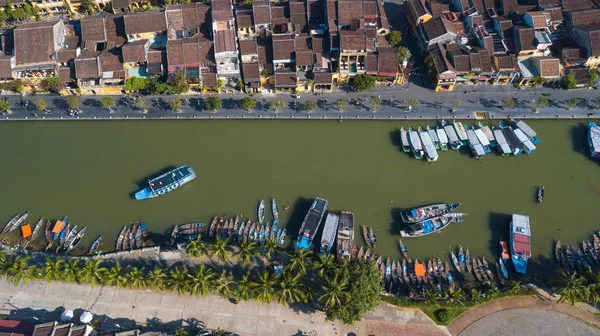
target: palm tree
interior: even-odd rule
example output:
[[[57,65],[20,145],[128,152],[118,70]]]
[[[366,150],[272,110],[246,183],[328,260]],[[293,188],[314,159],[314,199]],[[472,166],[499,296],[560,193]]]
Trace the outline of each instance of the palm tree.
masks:
[[[256,289],[256,299],[260,301],[263,304],[267,303],[268,304],[271,300],[275,292],[275,278],[273,280],[272,273],[265,271],[259,275],[259,278],[255,285]]]
[[[309,285],[304,288],[304,294],[303,303],[307,304],[314,303],[315,293],[316,295],[314,287]]]
[[[344,299],[348,297],[349,294],[346,292],[347,282],[342,282],[338,280],[337,274],[334,278],[326,278],[326,284],[322,287],[324,294],[319,297],[319,301],[327,308],[334,307],[341,304]]]
[[[483,302],[483,297],[481,293],[478,289],[472,288],[470,294],[470,300],[469,300],[471,304],[476,305],[482,302]]]
[[[521,285],[520,281],[511,281],[509,285],[509,293],[514,294],[518,294],[520,291],[521,293]]]
[[[48,282],[52,282],[54,280],[60,280],[62,277],[62,269],[63,259],[54,259],[47,257],[46,258],[42,271],[43,276]]]
[[[191,294],[198,296],[205,296],[209,294],[213,284],[213,280],[215,276],[214,271],[210,268],[206,268],[205,264],[201,264],[196,270],[193,275],[188,275]]]
[[[125,286],[127,283],[127,276],[126,271],[117,260],[116,265],[107,269],[105,276],[105,280],[107,285],[113,285],[117,287]]]
[[[144,275],[145,271],[145,268],[143,268],[131,267],[130,269],[129,267],[129,272],[127,273],[126,278],[128,282],[128,286],[131,288],[145,288],[147,284],[147,281]]]
[[[279,255],[279,252],[281,248],[281,246],[277,240],[278,239],[268,239],[265,244],[266,254],[267,258],[271,260]]]
[[[151,288],[158,290],[164,290],[165,288],[165,284],[167,276],[164,270],[157,266],[155,268],[148,273],[147,280],[147,285]]]
[[[167,281],[167,285],[173,290],[177,291],[179,295],[188,290],[189,284],[187,280],[189,275],[186,267],[185,266],[181,268],[178,267],[171,270],[169,278]]]
[[[21,282],[28,283],[31,279],[34,268],[29,266],[30,257],[16,257],[9,265],[7,269],[7,276],[8,280],[12,282],[13,284],[17,285]]]
[[[256,250],[257,246],[255,242],[249,242],[246,237],[244,237],[242,242],[239,246],[239,252],[237,253],[242,262],[242,265],[245,266],[253,259],[259,256],[259,254]]]
[[[303,288],[305,286],[301,281],[302,274],[297,274],[296,276],[292,276],[290,272],[286,272],[283,277],[279,284],[279,303],[290,303],[299,302],[303,300],[305,295]]]
[[[228,245],[229,239],[227,238],[224,240],[219,237],[218,237],[216,242],[213,246],[212,244],[213,255],[215,256],[223,262],[226,258],[229,247]]]
[[[297,271],[305,275],[308,262],[308,257],[313,253],[307,249],[295,249],[294,254],[288,254],[291,260],[291,262],[285,266],[286,271]]]
[[[249,279],[249,275],[248,274],[244,274],[241,279],[238,283],[237,290],[237,294],[239,298],[245,301],[248,301],[249,299],[254,297],[253,282]]]
[[[490,288],[486,291],[486,297],[491,300],[496,298],[500,295],[500,291],[497,286],[492,284]]]
[[[570,274],[565,269],[560,269],[550,281],[551,285],[558,288],[553,293],[560,295],[559,303],[567,301],[573,304],[577,301],[587,300],[590,294],[589,289],[586,285],[586,279],[582,276],[576,273]]]
[[[444,297],[445,301],[450,305],[458,305],[465,306],[465,295],[463,291],[462,290],[458,290]]]
[[[235,283],[234,278],[231,272],[224,269],[220,275],[215,281],[215,290],[220,293],[220,295],[226,298],[232,295],[233,293]]]
[[[322,278],[333,268],[334,264],[334,258],[332,254],[327,254],[329,255],[319,255],[319,260],[316,261],[313,266],[314,269],[318,270],[318,276]]]
[[[63,274],[62,276],[64,280],[68,281],[72,281],[74,280],[79,283],[80,282],[80,278],[79,274],[80,274],[79,260],[70,258],[64,260]]]
[[[197,240],[195,240],[188,242],[189,243],[185,246],[185,250],[188,255],[194,257],[198,257],[199,255],[199,253],[197,245]]]
[[[81,270],[79,275],[82,280],[85,281],[91,282],[92,286],[96,283],[104,283],[104,275],[106,272],[106,268],[101,268],[100,265],[103,259],[96,258],[94,259],[89,259],[85,262],[85,266]]]
[[[437,305],[441,295],[440,294],[438,291],[429,290],[425,290],[425,303],[429,304],[430,305]]]

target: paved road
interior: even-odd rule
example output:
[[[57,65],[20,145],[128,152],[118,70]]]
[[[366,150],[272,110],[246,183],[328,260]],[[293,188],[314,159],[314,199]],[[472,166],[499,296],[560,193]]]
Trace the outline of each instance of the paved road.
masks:
[[[472,324],[459,334],[461,336],[494,336],[517,335],[537,336],[558,335],[583,336],[600,335],[600,330],[586,323],[571,316],[552,311],[542,309],[521,308],[502,311],[486,316]]]
[[[218,296],[211,296],[203,298],[144,290],[117,289],[110,287],[79,285],[72,283],[51,283],[36,281],[16,287],[2,279],[0,281],[0,313],[9,314],[17,318],[36,319],[41,322],[57,319],[64,308],[75,310],[75,318],[79,317],[83,309],[91,311],[96,317],[103,316],[101,330],[116,330],[143,327],[147,330],[165,330],[165,326],[172,331],[181,326],[205,326],[211,329],[221,328],[243,336],[255,335],[266,336],[308,335],[319,336],[341,336],[352,332],[356,335],[377,335],[381,336],[405,334],[420,336],[436,336],[449,335],[447,331],[438,327],[422,311],[411,309],[400,309],[384,303],[375,311],[367,315],[364,321],[353,326],[344,326],[337,322],[325,321],[325,315],[304,305],[286,306],[275,303],[261,306],[258,302],[242,302],[236,305]],[[403,332],[395,334],[394,330]]]
[[[369,93],[344,92],[340,91],[323,95],[303,94],[297,99],[285,94],[255,94],[254,98],[258,101],[257,107],[251,112],[239,108],[239,100],[245,95],[237,94],[228,94],[220,95],[223,101],[223,108],[214,113],[203,109],[205,96],[187,96],[188,102],[179,113],[171,111],[169,104],[172,100],[173,96],[147,97],[149,109],[149,113],[144,113],[130,103],[125,105],[122,97],[114,97],[117,104],[111,112],[101,106],[99,102],[100,96],[81,97],[81,114],[77,116],[69,116],[66,98],[54,96],[40,96],[12,97],[8,98],[12,107],[10,113],[3,113],[1,120],[32,120],[122,119],[216,119],[220,118],[257,119],[271,118],[286,119],[426,119],[476,118],[474,112],[489,112],[491,119],[504,119],[509,117],[528,118],[599,118],[600,113],[594,100],[600,96],[600,91],[594,90],[564,91],[566,90],[540,89],[519,90],[503,86],[483,86],[469,87],[463,91],[448,93],[433,93],[429,90],[412,84],[400,86],[380,87]],[[31,102],[29,107],[19,105],[20,101],[33,102],[41,97],[46,100],[51,114],[35,111]],[[268,103],[276,99],[284,100],[286,106],[276,113],[268,108]],[[535,103],[543,94],[549,101],[549,105],[534,114]],[[304,105],[309,99],[317,102],[317,108],[311,114],[304,111]],[[339,99],[345,99],[350,105],[341,114],[334,103]],[[374,96],[380,97],[384,102],[374,110],[368,100]],[[506,107],[502,100],[507,97],[518,99],[515,108]],[[581,100],[576,107],[568,110],[568,100],[575,97]],[[409,110],[405,101],[410,98],[416,98],[420,102]],[[452,112],[452,101],[462,101],[460,105]],[[157,98],[161,102],[154,103]]]

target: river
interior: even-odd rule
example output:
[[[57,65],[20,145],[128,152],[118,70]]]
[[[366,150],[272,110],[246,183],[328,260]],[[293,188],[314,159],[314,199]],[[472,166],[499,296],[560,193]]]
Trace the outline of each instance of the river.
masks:
[[[214,215],[237,214],[254,217],[259,200],[275,197],[280,205],[283,222],[294,239],[304,215],[315,195],[327,199],[331,211],[350,210],[356,214],[356,242],[363,243],[360,225],[367,224],[376,227],[378,241],[377,254],[399,258],[399,209],[437,202],[462,202],[459,210],[468,213],[466,221],[452,225],[440,233],[421,238],[403,239],[412,257],[446,257],[450,247],[461,245],[470,249],[472,255],[492,256],[497,253],[497,242],[501,237],[508,238],[508,214],[517,213],[530,215],[532,226],[533,271],[553,269],[553,242],[559,239],[568,244],[576,243],[600,228],[595,210],[600,198],[600,167],[587,153],[585,124],[581,121],[531,121],[530,125],[538,132],[541,142],[534,154],[517,157],[486,156],[479,160],[473,159],[467,150],[440,153],[439,162],[431,163],[416,160],[401,151],[397,144],[396,129],[402,126],[418,126],[420,122],[350,121],[103,121],[57,122],[5,122],[0,124],[0,186],[0,219],[5,223],[17,212],[32,211],[32,223],[40,216],[55,219],[68,215],[72,223],[89,227],[80,251],[85,250],[98,235],[104,235],[103,250],[112,246],[121,228],[132,221],[143,220],[148,224],[153,240],[160,242],[174,224],[195,221],[207,222]],[[135,201],[131,195],[142,186],[145,179],[165,170],[183,164],[191,165],[199,175],[196,180],[165,196],[145,201]],[[546,186],[546,197],[542,205],[534,202],[536,186]]]

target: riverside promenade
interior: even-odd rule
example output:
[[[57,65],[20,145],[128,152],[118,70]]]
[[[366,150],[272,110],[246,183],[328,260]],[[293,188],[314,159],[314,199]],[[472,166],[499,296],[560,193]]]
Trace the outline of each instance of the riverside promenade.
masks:
[[[476,118],[477,112],[487,113],[486,117],[493,119],[520,118],[541,119],[600,118],[599,105],[596,100],[600,95],[600,91],[594,89],[572,91],[544,88],[531,88],[519,90],[512,87],[481,85],[473,86],[453,92],[439,93],[411,84],[404,84],[403,86],[377,87],[371,92],[346,92],[338,91],[322,94],[304,93],[298,98],[289,94],[256,94],[252,96],[257,102],[256,107],[250,111],[242,110],[238,101],[247,95],[241,94],[220,94],[223,104],[222,108],[215,112],[204,110],[205,95],[181,95],[186,101],[179,112],[172,111],[169,105],[175,96],[145,96],[148,108],[147,114],[135,106],[132,97],[114,96],[115,105],[110,112],[100,104],[101,96],[80,96],[79,116],[70,116],[66,97],[46,95],[24,96],[6,96],[12,106],[10,112],[4,112],[0,117],[0,121],[21,120],[90,120],[123,119],[305,119],[384,120],[425,119],[463,119]],[[49,113],[36,111],[33,102],[40,98],[45,99]],[[277,112],[269,109],[268,104],[274,100],[282,100],[285,106]],[[308,100],[316,102],[316,108],[309,113],[303,108]],[[548,100],[548,105],[536,111],[537,103],[542,96]],[[339,112],[336,101],[340,99],[346,100],[347,106],[343,112]],[[374,96],[382,100],[380,105],[374,108],[369,101]],[[514,106],[507,106],[504,101],[507,97],[514,99]],[[408,99],[417,99],[418,103],[410,107],[406,103]],[[574,98],[578,99],[576,106],[570,106],[569,101]],[[453,111],[453,102],[461,102]]]
[[[444,327],[439,327],[422,312],[414,309],[403,309],[383,303],[376,311],[370,313],[360,322],[353,326],[345,326],[339,322],[325,321],[324,313],[313,310],[312,306],[300,305],[283,305],[275,303],[263,305],[255,301],[241,302],[237,305],[224,298],[212,295],[200,299],[186,294],[180,296],[175,293],[146,290],[135,290],[120,288],[84,285],[73,283],[33,281],[16,287],[2,278],[0,282],[0,313],[10,315],[14,318],[34,320],[40,322],[57,320],[64,309],[75,310],[75,319],[85,310],[92,312],[95,319],[100,318],[99,331],[115,331],[139,328],[150,331],[157,330],[172,332],[181,326],[214,329],[220,328],[241,336],[301,336],[305,335],[316,336],[366,335],[389,336],[395,335],[434,336],[450,335]]]

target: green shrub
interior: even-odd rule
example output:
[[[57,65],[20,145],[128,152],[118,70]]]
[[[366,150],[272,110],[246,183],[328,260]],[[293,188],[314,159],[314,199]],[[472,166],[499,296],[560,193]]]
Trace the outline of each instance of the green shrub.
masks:
[[[442,308],[435,311],[435,315],[439,322],[444,324],[450,321],[454,318],[453,314],[448,310],[444,308]]]

